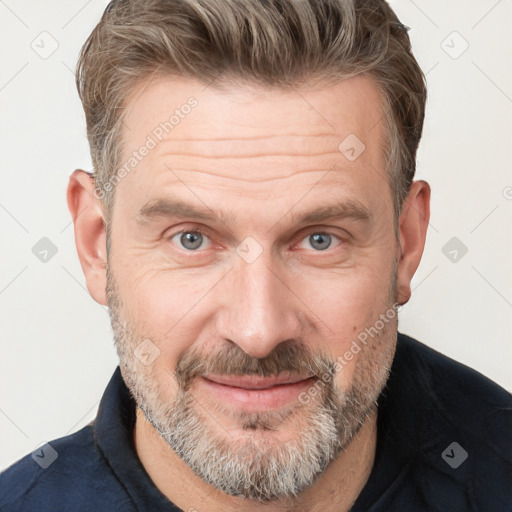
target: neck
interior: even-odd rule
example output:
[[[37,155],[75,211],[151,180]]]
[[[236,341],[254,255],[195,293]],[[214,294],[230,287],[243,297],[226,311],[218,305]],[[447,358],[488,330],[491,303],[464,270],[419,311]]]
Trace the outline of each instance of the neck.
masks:
[[[170,501],[183,510],[194,511],[228,512],[238,510],[254,512],[281,511],[301,511],[316,512],[328,510],[338,512],[348,512],[360,493],[367,481],[372,469],[375,455],[377,432],[376,422],[377,412],[369,415],[360,430],[338,457],[316,481],[312,486],[296,498],[267,503],[252,502],[239,498],[230,496],[206,483],[193,472],[188,466],[170,447],[147,420],[141,411],[137,409],[136,422],[134,432],[134,441],[137,454],[143,466],[155,485]]]

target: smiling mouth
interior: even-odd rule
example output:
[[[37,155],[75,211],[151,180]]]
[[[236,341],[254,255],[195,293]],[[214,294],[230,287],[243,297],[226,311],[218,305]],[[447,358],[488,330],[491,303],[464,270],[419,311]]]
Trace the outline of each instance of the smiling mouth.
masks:
[[[278,409],[298,401],[299,394],[303,391],[312,386],[316,377],[310,375],[265,377],[253,376],[231,376],[210,375],[197,378],[207,392],[213,394],[217,399],[230,406],[243,409],[248,412],[253,412]]]
[[[313,378],[313,375],[301,376],[288,376],[264,377],[245,375],[247,376],[225,376],[207,375],[206,379],[216,383],[228,386],[251,390],[264,389],[268,389],[277,386],[289,385],[294,384]]]

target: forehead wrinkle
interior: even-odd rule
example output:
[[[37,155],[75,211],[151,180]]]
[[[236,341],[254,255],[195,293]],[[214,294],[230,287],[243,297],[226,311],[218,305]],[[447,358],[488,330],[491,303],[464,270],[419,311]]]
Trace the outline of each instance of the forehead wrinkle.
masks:
[[[284,156],[305,158],[310,157],[320,157],[331,154],[339,154],[338,146],[343,137],[334,133],[322,133],[311,135],[291,135],[251,136],[246,138],[234,137],[226,137],[210,139],[187,139],[166,137],[160,141],[154,154],[156,156],[165,157],[174,155],[213,159],[218,158],[257,158],[269,156]]]
[[[215,155],[210,152],[202,154],[203,153],[192,152],[194,153],[180,151],[174,152],[168,151],[170,152],[162,152],[159,156],[163,158],[168,157],[178,157],[182,156],[200,159],[209,159],[207,160],[224,159],[226,160],[231,159],[262,158],[278,156],[295,157],[303,158],[318,157],[332,155],[341,156],[339,151],[326,151],[301,153],[275,152],[263,151],[259,153],[234,153],[232,150],[223,154],[219,154]]]
[[[264,128],[249,124],[238,125],[238,130],[231,135],[214,136],[210,137],[206,136],[201,137],[201,134],[208,134],[227,127],[228,129],[233,128],[233,121],[229,126],[209,123],[207,120],[204,124],[199,124],[195,127],[195,131],[199,130],[199,135],[192,138],[188,132],[188,128],[185,124],[182,126],[178,125],[172,131],[168,132],[159,140],[159,144],[183,144],[210,143],[214,144],[231,143],[235,142],[241,144],[256,142],[256,143],[275,142],[279,145],[279,139],[298,139],[315,142],[319,139],[325,141],[329,139],[333,139],[337,140],[357,128],[357,132],[362,128],[361,126],[353,127],[344,135],[339,133],[333,129],[329,131],[322,130],[318,131],[288,132],[279,132],[269,133],[272,127],[266,125]],[[145,123],[149,126],[145,129],[137,122],[137,129],[130,128],[125,121],[125,128],[122,132],[123,140],[129,142],[128,136],[134,133],[136,137],[145,138],[149,135],[154,134],[154,130],[156,121]],[[306,126],[311,130],[315,130],[310,121]],[[184,127],[186,132],[181,132]],[[244,131],[248,134],[243,136]]]
[[[257,135],[245,137],[220,137],[196,138],[198,137],[190,138],[167,138],[166,141],[174,141],[179,143],[186,142],[222,142],[226,141],[230,142],[235,141],[243,141],[262,140],[269,139],[269,140],[281,137],[292,137],[308,139],[330,137],[337,137],[338,135],[332,131],[310,134],[304,131],[304,134],[290,133],[274,133],[270,134],[266,132],[264,135],[257,136]]]
[[[209,171],[193,168],[187,168],[185,169],[177,167],[170,168],[170,166],[167,166],[167,170],[175,172],[181,172],[185,173],[190,172],[207,175],[209,177],[221,178],[224,180],[230,180],[238,182],[257,184],[265,184],[265,182],[269,182],[276,181],[296,176],[297,175],[307,173],[325,173],[330,169],[336,169],[332,164],[316,169],[308,168],[300,171],[296,170],[291,171],[287,174],[283,174],[279,176],[271,177],[264,177],[260,179],[246,179],[240,176],[229,176],[225,174],[219,174]],[[283,190],[287,190],[286,189],[283,185]],[[181,182],[177,182],[174,184],[178,184]]]

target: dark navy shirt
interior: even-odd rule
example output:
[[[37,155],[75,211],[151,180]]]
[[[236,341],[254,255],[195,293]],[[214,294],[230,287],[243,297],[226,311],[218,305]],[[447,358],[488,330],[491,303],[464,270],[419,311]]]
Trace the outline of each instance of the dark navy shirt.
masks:
[[[350,512],[397,512],[439,511],[503,512],[512,511],[512,395],[479,373],[433,350],[411,338],[399,333],[396,352],[388,382],[378,401],[377,442],[374,466],[368,481]],[[163,512],[180,511],[154,485],[137,457],[133,442],[136,406],[123,380],[118,366],[103,395],[95,421],[74,434],[54,440],[15,463],[0,475],[0,512],[61,512],[84,511]]]

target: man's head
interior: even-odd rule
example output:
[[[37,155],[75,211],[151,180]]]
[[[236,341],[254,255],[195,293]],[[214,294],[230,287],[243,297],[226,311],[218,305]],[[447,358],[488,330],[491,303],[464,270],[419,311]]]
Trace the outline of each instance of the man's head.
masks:
[[[109,305],[123,376],[147,420],[190,468],[206,482],[231,495],[266,501],[296,495],[309,487],[346,448],[368,418],[374,417],[376,399],[384,386],[393,357],[397,328],[397,306],[410,298],[410,282],[421,258],[428,219],[429,186],[424,182],[413,182],[415,152],[421,134],[425,94],[422,74],[409,51],[409,39],[386,3],[301,0],[179,0],[117,2],[108,10],[84,47],[79,66],[79,88],[85,107],[96,181],[81,171],[72,176],[67,199],[75,220],[78,250],[90,292],[98,302]]]

